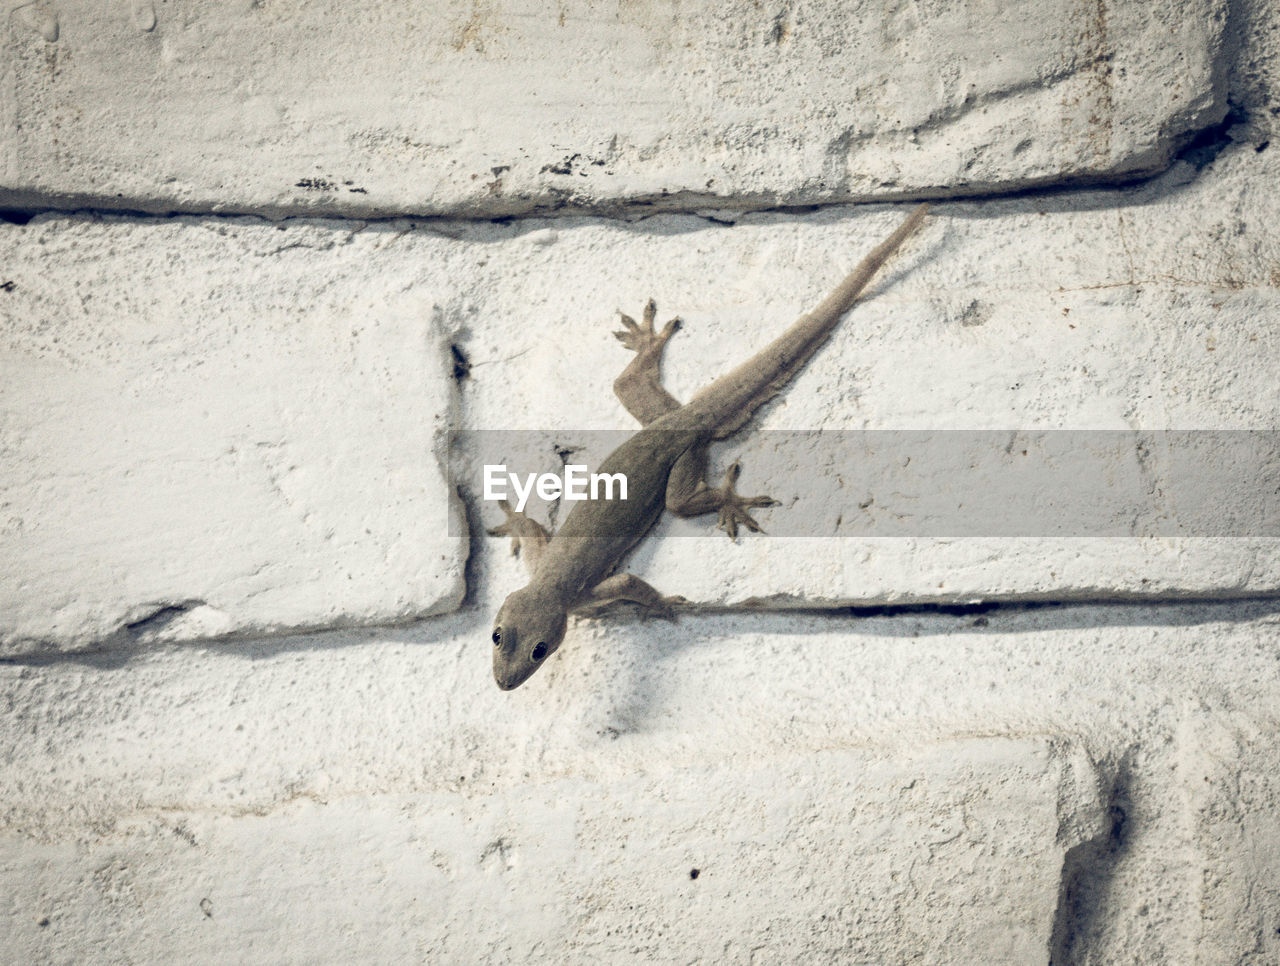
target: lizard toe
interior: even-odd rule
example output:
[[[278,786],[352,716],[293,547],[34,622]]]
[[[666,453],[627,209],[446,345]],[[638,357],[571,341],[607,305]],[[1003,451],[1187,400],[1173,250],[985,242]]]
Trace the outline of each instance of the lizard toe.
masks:
[[[719,511],[718,528],[726,532],[731,539],[736,540],[739,526],[743,527],[751,532],[764,533],[762,528],[744,508],[754,504],[736,498],[731,502],[727,502],[721,506]]]

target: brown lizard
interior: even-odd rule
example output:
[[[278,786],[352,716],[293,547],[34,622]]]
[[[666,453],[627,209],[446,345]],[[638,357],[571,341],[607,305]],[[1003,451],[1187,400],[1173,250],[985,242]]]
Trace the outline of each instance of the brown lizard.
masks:
[[[734,490],[740,467],[734,462],[719,488],[705,483],[710,442],[730,436],[795,376],[827,338],[879,268],[920,224],[928,205],[917,206],[897,230],[868,255],[813,312],[803,316],[762,351],[703,389],[682,407],[660,384],[660,360],[665,345],[681,324],[676,318],[654,333],[655,304],[648,301],[641,325],[619,312],[626,330],[615,334],[636,356],[613,384],[617,397],[643,427],[602,462],[599,473],[626,474],[630,499],[577,502],[553,538],[540,524],[502,502],[507,521],[488,533],[512,537],[513,551],[522,549],[531,582],[508,596],[496,616],[493,634],[493,674],[500,688],[510,691],[528,679],[562,643],[569,612],[617,599],[632,601],[666,617],[682,598],[664,596],[634,574],[613,572],[666,509],[684,518],[718,511],[720,527],[734,537],[739,525],[759,531],[747,508],[777,505],[770,497],[742,497]]]

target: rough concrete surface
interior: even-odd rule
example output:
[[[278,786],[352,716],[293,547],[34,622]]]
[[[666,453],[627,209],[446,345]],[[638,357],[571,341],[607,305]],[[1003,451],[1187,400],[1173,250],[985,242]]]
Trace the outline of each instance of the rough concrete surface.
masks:
[[[1160,441],[1101,468],[1149,502],[1102,516],[1124,534],[869,536],[964,488],[943,469],[862,477],[814,446],[810,431],[989,431],[1033,452],[1038,431],[1276,431],[1280,405],[1279,4],[1269,2],[676,5],[432,5],[38,1],[7,10],[0,74],[0,193],[0,286],[0,964],[676,962],[1272,966],[1280,961],[1280,549],[1274,536],[1229,534],[1239,520],[1278,521],[1272,477],[1199,494],[1179,483]],[[662,622],[626,606],[571,620],[564,646],[519,690],[500,693],[490,676],[492,615],[524,576],[479,494],[483,439],[521,429],[506,454],[522,473],[593,459],[592,432],[632,427],[609,387],[628,355],[612,339],[617,306],[637,315],[649,296],[686,324],[671,345],[666,384],[683,400],[813,305],[906,211],[903,203],[746,212],[778,202],[924,195],[936,198],[933,216],[794,384],[713,456],[716,470],[741,456],[743,492],[772,492],[783,504],[759,513],[770,534],[729,541],[707,519],[662,522],[627,567],[695,605]],[[268,220],[235,211],[392,217]],[[560,523],[566,507],[535,500],[534,515]]]
[[[1065,180],[1108,179],[1158,171],[1190,133],[1217,122],[1224,112],[1223,0],[1097,0],[942,3],[823,2],[702,4],[504,0],[448,4],[361,0],[340,4],[197,0],[33,0],[8,13],[0,87],[0,204],[77,204],[151,211],[486,215],[631,204],[683,209],[696,202],[754,207],[888,196],[1006,191]]]
[[[0,629],[8,652],[95,647],[107,636],[194,639],[216,634],[401,619],[454,606],[461,597],[467,534],[442,468],[452,406],[471,429],[531,429],[518,453],[496,455],[520,473],[559,470],[562,452],[593,441],[586,429],[635,427],[610,388],[629,355],[613,338],[618,303],[635,313],[650,294],[686,322],[670,349],[666,383],[682,399],[748,356],[819,300],[900,215],[893,209],[834,209],[809,218],[750,214],[731,227],[688,216],[656,216],[638,227],[593,218],[431,229],[411,223],[318,222],[278,226],[251,219],[165,220],[48,215],[6,230],[3,360],[14,376],[2,390],[10,458],[0,471],[7,520]],[[1277,154],[1244,149],[1220,160],[1211,180],[1184,163],[1156,186],[1059,198],[938,205],[926,228],[793,385],[716,458],[743,457],[743,491],[769,493],[784,505],[758,514],[765,527],[812,539],[726,541],[709,519],[664,521],[633,559],[635,569],[665,591],[711,606],[762,600],[776,606],[1256,594],[1280,592],[1280,545],[1273,528],[1216,539],[1144,529],[1143,520],[1169,510],[1155,497],[1134,522],[1106,532],[955,540],[946,528],[885,540],[902,502],[887,479],[855,485],[822,472],[787,429],[1273,429],[1280,406],[1280,331],[1265,321],[1280,314],[1280,243],[1261,227],[1280,215]],[[463,452],[451,475],[489,526],[502,519],[494,503],[481,503],[484,458]],[[1271,486],[1242,494],[1255,519],[1274,519]],[[943,496],[965,484],[926,475],[911,483]],[[1164,489],[1157,460],[1151,482],[1128,460],[1141,492]],[[536,500],[529,513],[552,522],[552,508]]]
[[[1267,770],[1276,723],[1276,611],[1255,604],[1061,609],[857,620],[782,614],[684,618],[677,626],[638,621],[577,621],[555,662],[518,691],[500,694],[489,679],[482,626],[495,601],[484,597],[462,612],[398,631],[355,631],[197,649],[172,647],[121,662],[106,656],[0,668],[12,712],[2,719],[3,847],[9,961],[69,962],[85,951],[140,962],[164,962],[175,943],[200,963],[239,949],[251,961],[694,961],[1051,962],[1095,961],[1194,962],[1200,950],[1250,946],[1274,955],[1276,804]]]
[[[932,220],[809,366],[746,433],[719,446],[720,466],[742,457],[742,492],[771,494],[784,506],[758,514],[766,529],[785,528],[793,511],[825,524],[803,534],[839,533],[841,520],[893,510],[893,494],[878,489],[800,490],[808,455],[802,441],[772,430],[953,429],[1274,429],[1280,406],[1280,328],[1280,244],[1262,227],[1275,217],[1276,153],[1241,145],[1203,178],[1185,161],[1158,184],[1139,189],[937,206]],[[679,314],[686,323],[667,352],[665,384],[682,400],[753,352],[818,301],[900,215],[831,211],[802,221],[775,215],[745,215],[731,228],[677,217],[648,219],[653,234],[607,224],[584,224],[572,233],[529,225],[528,253],[505,286],[485,286],[483,324],[467,328],[466,352],[479,366],[461,388],[470,426],[538,430],[509,462],[519,473],[558,471],[566,449],[589,447],[572,458],[591,463],[594,435],[573,430],[636,426],[612,395],[610,384],[630,356],[612,338],[614,304],[636,315],[648,296],[658,296],[660,319]],[[762,598],[781,604],[972,600],[993,598],[1270,593],[1280,587],[1280,545],[1273,537],[1228,540],[1089,537],[955,541],[939,539],[725,540],[706,519],[681,521],[668,518],[632,559],[634,568],[665,591],[716,605]],[[1274,518],[1271,488],[1251,494],[1258,517]],[[462,472],[472,494],[482,490],[482,466],[473,461]],[[535,498],[530,513],[547,522],[553,509]],[[571,295],[555,283],[572,272],[576,283]],[[481,513],[492,524],[502,515],[490,504]],[[528,387],[513,407],[513,386]]]
[[[772,757],[749,767],[727,762],[669,763],[662,772],[605,778],[565,776],[465,793],[426,791],[369,799],[307,797],[257,815],[219,816],[182,810],[131,819],[92,844],[37,844],[13,866],[0,857],[0,871],[24,883],[11,903],[37,912],[19,919],[19,953],[51,948],[72,957],[88,937],[60,914],[68,905],[86,902],[93,942],[143,960],[178,942],[185,962],[225,963],[227,936],[270,932],[288,962],[367,962],[365,929],[386,931],[378,961],[594,962],[695,960],[745,962],[763,955],[873,959],[889,947],[916,956],[947,946],[945,961],[1021,965],[1045,961],[1055,921],[1065,851],[1106,832],[1096,779],[1083,752],[1039,739],[987,739],[949,742],[888,758],[882,753],[844,750]],[[235,878],[209,881],[208,856],[237,870]],[[334,891],[320,903],[298,875],[323,879]],[[891,841],[912,851],[905,870]],[[608,913],[643,909],[623,924]]]
[[[4,430],[0,445],[0,650],[14,653],[56,647],[87,647],[114,638],[117,645],[283,628],[400,620],[453,608],[462,597],[467,541],[444,467],[452,401],[449,351],[427,295],[406,280],[385,275],[373,258],[359,258],[359,283],[334,287],[335,274],[320,263],[389,240],[315,228],[283,233],[260,225],[246,231],[172,220],[139,227],[113,220],[35,221],[3,232],[5,291],[0,291],[0,417]],[[326,257],[321,250],[352,245]]]

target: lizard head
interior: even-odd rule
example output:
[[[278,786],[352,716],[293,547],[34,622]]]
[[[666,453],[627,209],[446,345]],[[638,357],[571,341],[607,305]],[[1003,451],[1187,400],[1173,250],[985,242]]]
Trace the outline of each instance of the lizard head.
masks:
[[[526,587],[509,595],[498,612],[492,636],[493,646],[493,673],[498,686],[504,690],[512,690],[529,678],[548,657],[558,649],[564,636],[568,616],[563,607],[549,596]]]

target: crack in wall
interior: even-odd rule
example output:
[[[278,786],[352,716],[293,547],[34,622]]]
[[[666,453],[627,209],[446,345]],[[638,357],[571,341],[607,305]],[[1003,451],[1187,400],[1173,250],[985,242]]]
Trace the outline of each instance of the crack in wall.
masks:
[[[989,600],[966,603],[924,602],[841,606],[685,605],[675,608],[680,615],[692,618],[759,616],[763,618],[814,617],[829,620],[834,628],[843,623],[888,619],[889,624],[864,624],[858,632],[880,636],[916,636],[919,620],[955,618],[959,626],[938,625],[937,633],[963,632],[987,634],[1123,626],[1193,626],[1212,623],[1248,623],[1280,615],[1280,593],[1172,598],[1065,598],[1025,600]],[[243,628],[227,634],[164,641],[166,646],[195,647],[220,646],[298,650],[345,646],[342,637],[353,643],[367,643],[371,634],[441,621],[455,626],[460,620],[473,623],[483,638],[490,614],[481,611],[470,569],[481,566],[474,551],[469,555],[466,595],[457,610],[404,620],[364,623],[348,622],[286,628]],[[0,655],[0,665],[42,667],[68,661],[115,668],[149,653],[139,646],[143,627],[152,635],[201,603],[193,600],[190,607],[170,604],[82,649],[51,651],[40,641],[13,642],[33,646],[30,652]],[[590,619],[648,620],[626,604],[602,609]]]
[[[147,634],[159,632],[183,615],[200,606],[206,606],[206,602],[199,599],[188,599],[179,602],[154,605],[155,609],[140,618],[127,623],[121,628],[122,632],[136,639]]]
[[[51,214],[144,219],[171,218],[229,219],[257,218],[282,223],[297,221],[307,224],[328,222],[370,224],[407,221],[420,224],[491,223],[585,217],[631,222],[662,215],[696,216],[718,224],[734,224],[733,215],[780,213],[790,215],[810,214],[830,207],[917,202],[979,202],[1107,190],[1129,190],[1153,183],[1179,163],[1189,163],[1198,174],[1237,142],[1228,133],[1234,127],[1249,124],[1250,119],[1240,105],[1230,101],[1221,120],[1187,133],[1170,144],[1167,156],[1137,161],[1132,169],[1101,174],[1051,175],[1000,184],[978,183],[934,187],[926,190],[861,194],[830,194],[821,198],[782,197],[770,192],[744,192],[733,197],[688,191],[639,195],[609,201],[581,202],[555,189],[547,189],[544,201],[533,201],[519,209],[477,205],[445,214],[374,210],[360,213],[279,207],[223,207],[216,211],[203,208],[176,208],[135,198],[122,201],[94,194],[55,196],[35,195],[24,201],[0,189],[0,221],[23,226],[37,216]]]

